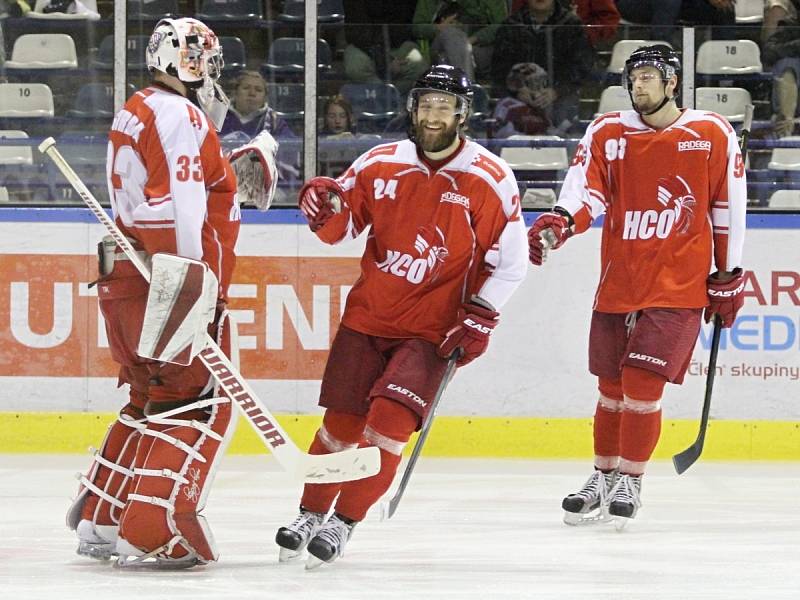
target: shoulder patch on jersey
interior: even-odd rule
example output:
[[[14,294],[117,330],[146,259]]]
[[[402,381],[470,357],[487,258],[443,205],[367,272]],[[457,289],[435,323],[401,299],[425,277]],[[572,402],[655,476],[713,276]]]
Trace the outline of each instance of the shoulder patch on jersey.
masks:
[[[365,155],[365,160],[369,160],[377,156],[394,155],[398,147],[398,143],[393,143],[395,144],[382,145],[375,148],[368,152],[366,156]]]
[[[488,173],[494,180],[498,184],[506,177],[506,173],[500,165],[486,155],[478,152],[473,159],[472,164]]]

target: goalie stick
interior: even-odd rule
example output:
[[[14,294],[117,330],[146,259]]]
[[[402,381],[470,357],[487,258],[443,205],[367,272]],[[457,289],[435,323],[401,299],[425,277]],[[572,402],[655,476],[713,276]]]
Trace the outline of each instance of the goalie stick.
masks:
[[[310,455],[301,451],[284,430],[210,335],[206,335],[206,347],[197,355],[229,398],[236,403],[260,439],[270,451],[284,470],[311,483],[330,483],[361,479],[376,474],[380,467],[380,453],[377,447],[351,449],[324,455]],[[50,137],[44,140],[37,148],[51,159],[132,263],[146,280],[150,282],[150,271],[128,240],[56,148],[54,139]]]
[[[715,313],[713,321],[713,330],[705,389],[705,393],[698,435],[694,443],[687,448],[672,457],[674,467],[678,474],[682,474],[696,462],[702,453],[709,419],[710,406],[719,348],[722,325],[720,316]],[[745,117],[741,133],[740,146],[743,161],[746,165],[747,148],[753,116],[754,107],[751,103],[745,106]]]
[[[453,375],[456,367],[456,363],[461,351],[457,349],[451,355],[444,375],[440,383],[429,410],[420,430],[418,437],[407,464],[399,485],[393,497],[387,502],[381,503],[381,521],[390,519],[395,513],[404,493],[431,428],[437,407],[445,389]]]

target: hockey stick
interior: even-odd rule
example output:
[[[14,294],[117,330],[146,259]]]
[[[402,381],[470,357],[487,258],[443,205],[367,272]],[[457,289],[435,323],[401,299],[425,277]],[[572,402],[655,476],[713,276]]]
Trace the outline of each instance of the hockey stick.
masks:
[[[329,483],[361,479],[376,474],[380,467],[380,455],[377,447],[354,449],[323,455],[310,455],[301,451],[284,430],[210,335],[206,335],[206,347],[197,355],[223,390],[238,406],[260,439],[275,457],[284,470],[311,483]],[[114,240],[148,283],[150,279],[149,268],[136,252],[128,240],[56,148],[54,138],[47,138],[39,146],[39,150],[52,160]]]
[[[709,359],[707,367],[708,371],[706,379],[705,393],[698,435],[694,443],[683,451],[673,456],[673,464],[678,474],[682,474],[696,462],[702,453],[709,417],[711,399],[715,375],[722,325],[720,316],[715,313],[713,323],[713,332]],[[745,109],[745,118],[741,132],[740,147],[743,162],[746,162],[747,152],[747,144],[749,139],[753,116],[753,105],[749,104]]]
[[[437,407],[445,389],[453,375],[456,367],[456,362],[461,352],[457,349],[449,359],[445,373],[440,383],[429,410],[420,430],[418,437],[407,464],[399,485],[393,497],[387,502],[381,503],[381,521],[390,519],[395,513],[410,479],[415,466],[430,431]]]

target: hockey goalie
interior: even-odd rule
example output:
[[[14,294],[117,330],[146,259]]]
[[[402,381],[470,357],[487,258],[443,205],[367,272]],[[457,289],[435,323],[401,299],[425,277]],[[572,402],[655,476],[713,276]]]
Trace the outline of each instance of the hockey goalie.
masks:
[[[233,432],[234,418],[231,401],[220,391],[196,355],[209,334],[236,363],[235,327],[227,310],[227,293],[235,263],[234,248],[240,227],[240,201],[268,210],[275,191],[277,144],[266,131],[225,158],[216,131],[223,121],[228,101],[217,83],[223,64],[219,41],[209,27],[192,18],[159,20],[148,43],[146,56],[153,83],[132,96],[115,117],[109,137],[108,184],[115,223],[152,270],[149,285],[109,236],[100,244],[98,294],[113,359],[119,364],[118,384],[130,388],[128,401],[108,430],[68,512],[67,524],[78,533],[78,554],[100,559],[116,556],[118,566],[189,567],[219,558],[212,535],[202,513],[217,466]]]

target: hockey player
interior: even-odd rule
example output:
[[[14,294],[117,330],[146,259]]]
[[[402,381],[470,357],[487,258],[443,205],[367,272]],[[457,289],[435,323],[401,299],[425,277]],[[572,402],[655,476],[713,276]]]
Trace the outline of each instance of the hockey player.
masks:
[[[96,283],[112,356],[119,365],[119,385],[128,384],[130,398],[109,430],[67,516],[68,525],[78,533],[78,553],[103,560],[117,554],[119,566],[154,563],[159,566],[185,567],[217,560],[217,550],[201,512],[218,462],[233,431],[231,401],[217,390],[200,359],[186,360],[186,366],[143,359],[137,354],[148,302],[149,285],[109,236],[101,245],[100,278]],[[214,316],[208,332],[230,353],[232,331],[225,304],[235,260],[234,247],[241,222],[232,163],[222,156],[216,130],[224,118],[228,102],[216,83],[223,65],[220,45],[213,31],[196,19],[183,18],[158,21],[149,42],[146,57],[153,84],[135,93],[116,116],[110,132],[107,168],[109,193],[116,225],[146,261],[158,252],[201,261],[209,291],[206,312]],[[265,193],[270,195],[274,186],[267,175]]]
[[[298,518],[276,533],[282,561],[297,557],[307,547],[310,554],[306,567],[310,569],[340,557],[355,526],[390,486],[409,437],[420,425],[446,369],[449,356],[460,352],[457,365],[463,366],[485,353],[500,311],[526,273],[526,242],[516,181],[506,162],[459,134],[468,117],[472,95],[471,82],[459,68],[440,64],[429,69],[416,83],[407,100],[410,119],[409,140],[379,145],[358,158],[340,178],[314,177],[300,191],[299,204],[313,232],[325,243],[338,244],[369,230],[359,278],[349,294],[341,324],[333,342],[323,377],[319,402],[327,411],[308,452],[321,455],[354,446],[378,446],[381,456],[381,471],[373,477],[342,484],[306,484]]]
[[[607,113],[594,120],[579,143],[556,206],[536,220],[529,231],[530,261],[541,266],[549,247],[559,248],[574,234],[582,233],[602,214],[601,276],[594,302],[589,344],[589,371],[598,377],[599,398],[594,419],[594,472],[581,490],[564,498],[565,522],[571,525],[591,518],[614,518],[620,529],[639,509],[643,472],[660,436],[662,392],[666,383],[682,383],[701,324],[704,307],[706,321],[718,313],[725,328],[731,326],[743,302],[743,276],[741,265],[745,228],[746,194],[745,168],[733,129],[726,119],[712,112],[678,108],[675,100],[682,75],[679,57],[666,45],[639,48],[627,60],[622,77],[635,110]],[[598,508],[602,514],[588,515]]]

